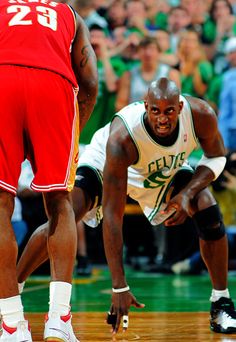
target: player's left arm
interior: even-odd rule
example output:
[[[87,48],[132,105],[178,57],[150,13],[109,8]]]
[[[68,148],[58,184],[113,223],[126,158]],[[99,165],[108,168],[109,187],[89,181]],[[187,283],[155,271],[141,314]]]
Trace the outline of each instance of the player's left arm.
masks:
[[[98,84],[97,63],[96,56],[90,42],[90,37],[88,29],[83,20],[76,12],[77,25],[77,29],[74,41],[72,47],[71,57],[73,70],[75,74],[77,81],[79,85],[78,100],[80,115],[80,130],[82,130],[91,115],[93,110],[96,103],[96,99],[98,88]]]
[[[187,190],[188,195],[190,199],[193,199],[198,192],[210,185],[211,182],[216,179],[220,175],[224,168],[226,162],[225,153],[225,149],[222,137],[219,131],[218,126],[217,117],[214,111],[210,105],[206,102],[202,100],[195,98],[190,98],[189,101],[191,106],[193,117],[195,132],[200,144],[204,154],[197,166],[194,174],[192,179],[188,185]]]
[[[220,175],[224,168],[226,161],[224,143],[218,128],[217,117],[214,111],[207,102],[196,98],[189,98],[188,100],[191,106],[195,130],[196,135],[202,148],[204,154],[198,164],[191,180],[186,187],[181,190],[168,204],[166,209],[167,211],[172,207],[176,207],[176,213],[164,223],[168,226],[182,223],[186,216],[191,216],[194,212],[193,202],[197,194],[202,190],[210,185],[212,181],[216,179]]]

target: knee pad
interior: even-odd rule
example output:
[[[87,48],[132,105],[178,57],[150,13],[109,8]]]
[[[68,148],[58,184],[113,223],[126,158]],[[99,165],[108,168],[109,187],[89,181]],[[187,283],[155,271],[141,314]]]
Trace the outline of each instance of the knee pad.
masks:
[[[193,217],[194,222],[197,228],[198,233],[200,238],[204,240],[218,240],[222,238],[225,234],[225,228],[224,224],[222,220],[222,216],[218,205],[217,204],[207,208],[196,213]]]

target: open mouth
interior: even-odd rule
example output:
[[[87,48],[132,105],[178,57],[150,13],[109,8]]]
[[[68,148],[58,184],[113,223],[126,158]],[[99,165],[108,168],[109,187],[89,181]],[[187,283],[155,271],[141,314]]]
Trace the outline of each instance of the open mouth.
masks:
[[[162,133],[166,133],[169,132],[170,128],[170,125],[158,125],[156,128],[158,132]]]

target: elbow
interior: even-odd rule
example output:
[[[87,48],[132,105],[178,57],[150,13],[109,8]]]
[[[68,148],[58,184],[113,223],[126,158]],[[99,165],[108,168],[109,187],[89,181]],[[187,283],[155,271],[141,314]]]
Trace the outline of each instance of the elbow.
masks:
[[[97,96],[98,90],[98,82],[97,78],[92,78],[94,79],[86,80],[85,82],[83,81],[80,85],[80,91],[81,91],[87,95],[87,97],[90,97],[95,98]]]

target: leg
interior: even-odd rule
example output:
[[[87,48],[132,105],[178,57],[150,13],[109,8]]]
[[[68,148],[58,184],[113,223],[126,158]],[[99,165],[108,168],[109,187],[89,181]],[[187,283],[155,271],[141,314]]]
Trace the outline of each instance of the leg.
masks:
[[[48,259],[47,240],[49,228],[49,221],[36,229],[30,238],[18,262],[17,267],[17,275],[18,283],[24,282],[32,273],[36,269],[44,262]],[[73,206],[77,221],[81,220],[83,217],[89,210],[92,204],[92,201],[90,197],[84,190],[79,188],[75,186],[72,192]]]
[[[14,206],[14,196],[9,193],[4,191],[0,191],[0,252],[1,256],[0,259],[0,263],[1,275],[0,280],[1,298],[6,298],[18,295],[18,291],[16,273],[16,264],[18,249],[13,229],[11,223],[11,217],[13,212]]]
[[[202,258],[209,272],[213,288],[217,290],[223,290],[227,288],[228,261],[228,245],[227,238],[226,234],[222,234],[223,236],[214,240],[200,238],[200,249]],[[198,212],[204,211],[206,209],[216,205],[216,201],[211,193],[208,189],[206,189],[199,193],[196,199],[197,203]],[[220,221],[219,223],[218,218],[216,218],[215,226],[213,225],[212,229],[219,227]],[[207,210],[206,213],[207,216]]]
[[[78,221],[80,222],[77,222],[77,234],[78,240],[77,249],[77,253],[79,256],[83,256],[83,257],[87,256],[86,244],[85,229],[84,223],[82,221]]]
[[[78,223],[77,221],[77,238],[78,242],[77,249],[77,261],[78,263],[76,271],[78,275],[84,276],[88,276],[91,275],[91,267],[87,254],[87,247],[85,229],[85,225],[83,221],[79,221]]]
[[[72,205],[70,194],[62,191],[58,192],[49,192],[44,194],[45,207],[49,218],[48,247],[48,253],[50,261],[51,273],[52,280],[57,281],[62,281],[70,283],[72,282],[72,277],[74,264],[76,253],[77,242],[75,218]]]
[[[206,265],[210,275],[212,283],[213,288],[217,290],[223,290],[227,288],[228,260],[228,246],[227,237],[226,235],[219,240],[215,241],[205,241],[200,238],[200,247],[201,255]]]
[[[229,292],[227,288],[228,258],[228,243],[221,214],[218,207],[215,203],[214,199],[210,192],[206,189],[199,193],[197,197],[197,206],[199,210],[198,212],[194,214],[193,218],[197,226],[200,237],[200,248],[202,257],[208,269],[213,287],[211,298],[211,310],[210,327],[214,332],[227,333],[236,333],[236,314],[232,300],[230,299]]]
[[[49,306],[48,318],[45,320],[44,341],[51,342],[56,340],[63,341],[65,336],[69,336],[68,341],[77,342],[71,323],[70,304],[72,287],[71,285],[77,246],[76,226],[74,213],[70,193],[63,191],[45,193],[44,195],[45,207],[49,218],[48,245],[48,252],[50,263],[51,274]]]
[[[18,250],[13,228],[11,224],[11,218],[14,206],[14,196],[7,192],[1,190],[0,194],[0,266],[1,271],[0,284],[1,297],[0,300],[0,310],[2,317],[2,333],[0,340],[5,341],[18,341],[17,336],[21,335],[22,340],[32,342],[30,330],[27,321],[25,321],[22,303],[17,284],[16,267],[16,263]]]
[[[48,227],[49,223],[47,221],[46,223],[37,228],[31,236],[25,247],[23,252],[17,264],[17,275],[18,283],[24,282],[33,272],[38,267],[44,262],[48,259],[47,242],[48,231]]]

